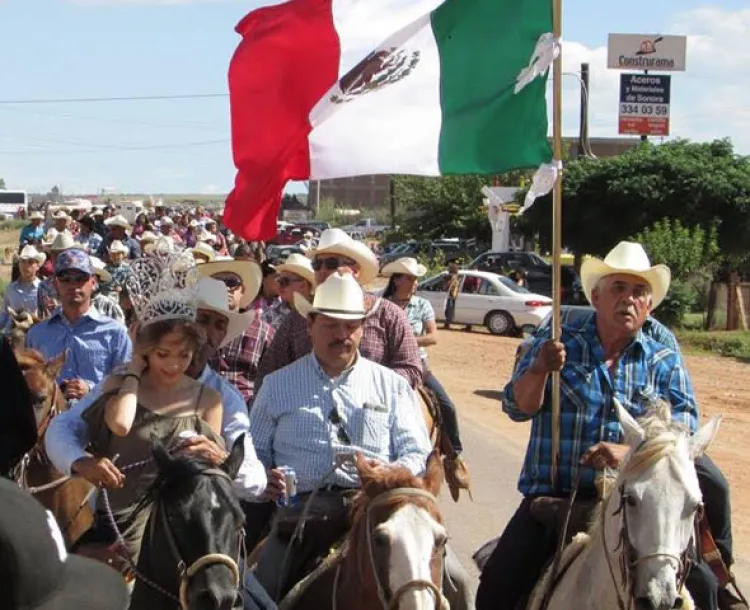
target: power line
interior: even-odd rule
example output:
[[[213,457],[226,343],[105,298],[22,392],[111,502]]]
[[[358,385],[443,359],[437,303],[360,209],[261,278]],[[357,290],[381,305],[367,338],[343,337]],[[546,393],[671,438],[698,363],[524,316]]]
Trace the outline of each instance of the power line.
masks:
[[[183,99],[201,99],[224,98],[228,97],[228,93],[215,93],[211,94],[192,94],[137,96],[107,97],[75,98],[15,99],[0,99],[0,104],[4,105],[13,104],[56,104],[79,103],[115,102],[128,101],[176,100]]]
[[[9,155],[44,154],[63,154],[86,153],[119,152],[157,150],[187,148],[193,147],[215,145],[221,144],[225,145],[231,142],[227,139],[213,140],[170,144],[156,145],[130,146],[108,146],[104,145],[100,148],[84,149],[86,148],[64,150],[60,149],[34,150],[0,150],[0,154]]]

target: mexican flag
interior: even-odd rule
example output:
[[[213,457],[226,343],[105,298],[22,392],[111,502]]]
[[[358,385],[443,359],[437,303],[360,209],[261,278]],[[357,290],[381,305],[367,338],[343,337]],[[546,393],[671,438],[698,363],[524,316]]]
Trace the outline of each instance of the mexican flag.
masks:
[[[259,8],[245,17],[236,28],[242,39],[231,62],[229,72],[233,156],[238,171],[235,186],[226,203],[225,224],[248,240],[273,237],[282,191],[288,180],[313,180],[371,174],[492,174],[549,163],[553,157],[547,138],[546,78],[533,78],[547,71],[538,58],[546,53],[541,41],[553,30],[551,0],[291,0],[286,3]]]

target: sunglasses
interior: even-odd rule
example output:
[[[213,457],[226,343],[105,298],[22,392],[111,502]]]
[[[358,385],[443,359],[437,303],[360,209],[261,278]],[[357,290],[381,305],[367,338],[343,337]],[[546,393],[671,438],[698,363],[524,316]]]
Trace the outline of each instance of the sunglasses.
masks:
[[[242,281],[239,277],[231,275],[233,276],[223,276],[225,277],[218,276],[214,276],[214,278],[222,282],[228,289],[233,291],[239,289],[242,285]]]
[[[352,443],[351,438],[348,433],[342,418],[337,407],[335,405],[329,414],[329,420],[337,429],[337,437],[338,441],[345,445],[351,445]]]
[[[277,277],[276,282],[281,288],[285,288],[294,283],[298,283],[302,281],[302,278],[282,277]]]
[[[313,270],[317,271],[324,267],[328,270],[334,271],[342,267],[353,267],[358,265],[354,260],[344,257],[327,257],[325,258],[315,258],[312,263]]]
[[[56,277],[60,282],[65,283],[83,283],[89,280],[91,276],[85,273],[81,272],[62,272],[64,273],[57,274]]]

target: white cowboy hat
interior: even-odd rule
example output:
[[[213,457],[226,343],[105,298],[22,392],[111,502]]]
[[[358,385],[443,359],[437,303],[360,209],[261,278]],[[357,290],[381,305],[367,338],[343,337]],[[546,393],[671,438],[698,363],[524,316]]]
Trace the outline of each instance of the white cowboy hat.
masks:
[[[313,237],[313,233],[310,231],[305,231],[305,234],[304,232],[303,237],[307,238],[311,238]]]
[[[174,222],[172,218],[168,216],[165,216],[161,218],[160,222],[160,226],[173,226]]]
[[[37,260],[38,264],[43,265],[46,259],[46,254],[39,252],[32,244],[24,246],[19,255],[19,260],[24,260],[33,259]]]
[[[295,308],[299,314],[305,317],[312,313],[317,313],[334,318],[348,320],[360,320],[366,318],[368,314],[365,309],[364,293],[360,285],[351,274],[337,272],[328,277],[323,283],[318,286],[312,303],[299,293],[294,292],[294,300]]]
[[[204,230],[197,236],[198,241],[207,243],[211,243],[216,241],[216,237],[214,233]]]
[[[253,261],[241,260],[236,260],[229,257],[224,257],[220,259],[218,258],[211,262],[203,263],[198,266],[199,275],[204,278],[210,278],[217,274],[226,273],[231,273],[240,277],[244,288],[244,293],[239,304],[240,308],[246,308],[257,296],[260,290],[263,278],[261,269],[259,265]]]
[[[113,240],[110,245],[108,249],[110,253],[121,253],[127,256],[129,253],[129,247],[124,244],[121,240]]]
[[[131,226],[127,219],[121,215],[116,215],[104,221],[104,224],[108,227],[117,226],[115,227],[120,227],[126,230],[130,230]]]
[[[39,211],[34,211],[29,215],[28,220],[44,220],[45,216]]]
[[[89,256],[91,262],[94,269],[95,274],[101,282],[107,283],[112,281],[112,277],[110,273],[105,269],[105,264],[102,260],[97,257],[93,256]]]
[[[193,228],[197,228],[199,225],[198,221],[194,219],[191,219],[188,224],[189,227]]]
[[[649,284],[652,292],[652,309],[656,308],[664,299],[669,289],[671,278],[670,268],[662,264],[651,266],[648,256],[640,243],[622,241],[613,248],[603,260],[592,258],[585,260],[581,267],[581,282],[583,291],[588,301],[592,303],[592,292],[601,278],[615,274],[626,274],[639,277]]]
[[[198,242],[194,248],[192,248],[192,252],[194,256],[203,256],[209,259],[205,262],[213,262],[216,257],[216,252],[210,244],[203,242]],[[196,259],[196,264],[204,264],[203,260]]]
[[[154,242],[159,238],[154,232],[150,231],[145,231],[141,234],[140,239],[141,243],[149,243]]]
[[[234,312],[229,310],[227,290],[223,282],[209,277],[202,277],[197,284],[197,303],[198,309],[205,309],[219,313],[228,319],[227,331],[224,339],[219,347],[223,347],[242,334],[250,325],[253,321],[255,314],[254,310],[250,310],[243,313]]]
[[[63,210],[59,210],[53,214],[53,219],[56,220],[64,219],[65,220],[70,220],[71,217]]]
[[[99,217],[103,216],[103,210],[99,209],[92,211],[90,214],[91,217]]]
[[[78,246],[69,232],[59,232],[54,237],[51,242],[47,242],[44,244],[49,246],[50,251],[59,252],[79,247]]]
[[[360,270],[358,282],[363,285],[370,283],[378,276],[378,264],[376,256],[364,243],[355,240],[339,228],[326,229],[321,235],[317,246],[309,251],[310,258],[328,254],[337,254],[354,260],[358,265]]]
[[[315,286],[315,273],[313,269],[312,264],[309,258],[301,254],[295,253],[291,253],[283,263],[274,267],[277,272],[286,272],[295,274],[307,280],[311,285]]]
[[[381,275],[388,277],[395,274],[400,274],[409,275],[415,277],[423,277],[428,271],[426,267],[418,262],[415,258],[407,257],[402,257],[384,266],[381,271]]]

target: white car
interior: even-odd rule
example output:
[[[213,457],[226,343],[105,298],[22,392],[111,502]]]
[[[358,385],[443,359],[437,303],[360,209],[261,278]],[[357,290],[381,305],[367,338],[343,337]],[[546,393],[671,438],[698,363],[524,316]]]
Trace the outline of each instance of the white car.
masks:
[[[551,311],[553,302],[548,297],[532,293],[505,277],[494,273],[470,270],[459,270],[460,282],[459,295],[456,301],[453,323],[458,324],[486,326],[493,335],[511,335],[523,332],[532,332]],[[420,282],[416,294],[427,299],[433,305],[438,321],[444,321],[447,296],[447,271]]]

